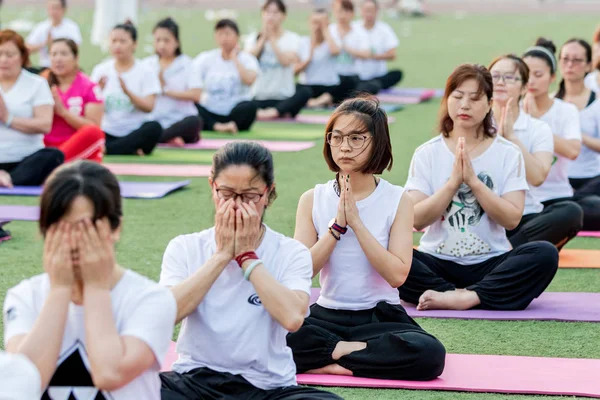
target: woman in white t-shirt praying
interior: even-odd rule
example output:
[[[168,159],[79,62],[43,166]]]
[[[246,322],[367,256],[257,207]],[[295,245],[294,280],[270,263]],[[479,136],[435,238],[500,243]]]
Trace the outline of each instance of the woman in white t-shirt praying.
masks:
[[[227,19],[221,19],[215,26],[215,39],[219,48],[201,53],[194,61],[194,79],[199,79],[202,89],[202,101],[197,105],[198,111],[203,120],[205,130],[236,134],[239,131],[248,131],[256,119],[257,105],[252,101],[251,86],[256,80],[259,72],[259,65],[256,57],[239,49],[239,28],[233,20]]]
[[[530,70],[522,59],[513,55],[505,55],[495,59],[489,66],[494,86],[493,99],[493,114],[496,120],[497,134],[518,146],[523,154],[527,181],[531,188],[539,186],[545,181],[552,165],[554,145],[552,132],[548,124],[532,117],[520,109],[520,101],[527,91],[529,81],[533,86],[538,85],[539,77],[530,75]],[[573,201],[565,201],[553,204],[546,207],[532,195],[531,191],[527,191],[522,219],[517,227],[506,232],[513,248],[532,241],[543,240],[553,243],[559,250],[582,229],[583,209]]]
[[[480,65],[465,64],[458,67],[448,78],[441,106],[440,135],[420,146],[414,153],[406,186],[415,202],[415,229],[426,230],[417,249],[413,251],[413,262],[406,283],[399,289],[401,299],[416,304],[419,310],[440,309],[464,310],[476,307],[497,310],[523,310],[548,287],[558,268],[558,252],[555,246],[546,241],[530,242],[513,249],[506,235],[506,231],[517,227],[522,216],[528,187],[525,166],[520,148],[515,144],[495,133],[492,115],[493,80],[488,70]]]
[[[161,92],[161,85],[158,75],[141,61],[135,58],[135,50],[137,46],[137,30],[130,22],[115,26],[110,35],[110,47],[112,58],[96,66],[92,71],[91,79],[100,85],[104,99],[105,111],[101,126],[106,135],[106,154],[111,155],[148,155],[152,152],[161,139],[163,130],[159,122],[152,120],[152,112],[155,106],[156,98]]]
[[[534,47],[528,49],[522,57],[532,72],[533,80],[529,85],[529,91],[523,101],[523,109],[532,116],[548,123],[552,131],[554,140],[554,157],[552,166],[547,178],[541,186],[532,189],[532,194],[546,206],[568,200],[574,201],[580,205],[583,210],[583,230],[600,230],[600,196],[586,192],[580,193],[574,191],[569,180],[570,167],[582,152],[582,132],[578,107],[583,108],[595,100],[595,94],[583,86],[585,71],[589,69],[589,62],[591,58],[591,47],[586,43],[588,50],[576,40],[567,42],[561,50],[559,63],[553,56],[557,49],[552,42],[539,37]],[[550,85],[554,80],[558,66],[561,70],[563,78],[554,99],[548,93]]]
[[[262,8],[262,28],[261,32],[250,35],[245,44],[245,49],[259,60],[260,72],[253,87],[254,102],[258,108],[257,119],[272,119],[282,117],[295,117],[306,104],[311,96],[311,91],[307,88],[297,88],[294,79],[294,67],[299,59],[300,38],[296,33],[284,30],[283,25],[286,15],[286,6],[282,0],[266,0]]]
[[[10,30],[2,30],[0,36],[0,187],[25,186],[34,186],[41,185],[49,174],[64,161],[64,154],[58,149],[44,148],[44,135],[50,131],[52,126],[54,101],[49,85],[45,79],[29,72],[25,68],[29,60],[28,52],[23,39],[18,33]]]
[[[253,142],[234,142],[223,147],[214,155],[212,175],[209,181],[216,210],[215,226],[200,232],[178,236],[170,242],[164,254],[160,282],[172,289],[178,304],[177,322],[183,321],[177,344],[178,359],[172,366],[173,371],[162,374],[162,400],[210,398],[248,399],[340,399],[336,395],[296,385],[296,369],[291,351],[286,344],[286,333],[299,329],[308,308],[312,271],[312,262],[309,250],[299,242],[270,229],[262,222],[266,209],[276,197],[272,155],[265,147]]]
[[[137,399],[160,400],[159,369],[168,351],[176,314],[176,303],[171,292],[150,280],[118,265],[115,258],[115,244],[120,237],[122,218],[122,202],[119,184],[115,176],[99,163],[88,161],[77,161],[58,168],[47,180],[41,197],[39,226],[44,239],[43,273],[23,281],[8,291],[4,304],[4,340],[7,351],[44,355],[38,362],[41,376],[42,399],[58,398],[81,398],[81,393],[85,393],[86,398],[124,400]]]
[[[413,201],[404,189],[375,176],[392,167],[392,151],[386,115],[375,100],[359,98],[345,101],[335,111],[327,124],[324,151],[325,159],[331,171],[336,173],[336,178],[304,193],[300,199],[297,212],[295,238],[310,248],[313,263],[312,276],[320,275],[321,292],[316,304],[311,306],[310,315],[297,332],[289,334],[287,339],[299,372],[345,375],[382,379],[431,380],[442,374],[445,363],[445,349],[438,340],[426,332],[409,316],[400,304],[397,288],[403,284],[409,272],[412,258]]]
[[[188,143],[196,143],[200,138],[202,123],[195,105],[200,99],[202,85],[197,76],[193,71],[192,61],[189,56],[182,54],[181,45],[179,37],[179,27],[173,19],[167,17],[156,24],[153,31],[155,54],[143,60],[145,65],[151,69],[159,78],[162,87],[161,94],[157,97],[151,118],[162,124],[163,132],[160,142],[178,146],[182,146]]]

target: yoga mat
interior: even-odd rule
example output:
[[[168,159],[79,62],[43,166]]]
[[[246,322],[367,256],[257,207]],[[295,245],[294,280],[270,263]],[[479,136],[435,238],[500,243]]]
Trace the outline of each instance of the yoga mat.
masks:
[[[315,142],[305,141],[260,141],[256,141],[273,152],[295,152],[305,150],[315,146]],[[245,139],[202,139],[198,142],[193,144],[186,144],[184,149],[205,150],[216,150],[232,142],[248,141]],[[174,147],[167,144],[162,144],[161,147],[168,147],[172,148]]]
[[[383,380],[343,376],[302,374],[297,375],[298,384],[323,386],[413,389],[524,394],[534,394],[600,397],[600,382],[597,378],[597,373],[600,369],[600,360],[511,356],[447,354],[445,372],[437,379],[425,382],[415,381]],[[177,360],[176,345],[173,341],[160,371],[170,371],[172,364]]]
[[[156,150],[150,155],[142,157],[130,155],[120,155],[104,156],[104,163],[129,163],[172,164],[211,164],[215,152],[211,150],[206,151],[188,152],[182,152],[177,150],[177,148],[161,148]]]
[[[38,221],[39,217],[40,210],[38,206],[11,205],[0,205],[0,221],[20,220],[21,221]]]
[[[302,374],[297,376],[298,384],[324,386],[410,389],[521,394],[580,396],[600,398],[600,381],[597,376],[600,369],[600,360],[512,356],[447,354],[444,373],[435,380],[423,382],[417,381],[383,380],[345,376]]]
[[[165,196],[190,184],[190,180],[183,180],[185,181],[167,182],[120,182],[121,194],[123,198],[150,199],[157,199]],[[42,186],[16,186],[12,189],[4,188],[0,188],[0,195],[35,196],[39,196],[42,192]]]
[[[392,88],[382,90],[380,93],[395,95],[400,96],[404,96],[419,97],[429,99],[433,97],[442,97],[444,93],[444,89],[413,88],[392,87]]]
[[[410,317],[471,319],[484,320],[531,320],[554,321],[585,322],[600,322],[600,293],[562,292],[546,292],[532,302],[526,310],[514,311],[467,310],[463,311],[449,310],[439,310],[417,311],[414,305],[404,302],[402,304]],[[310,300],[312,305],[317,300],[320,292],[320,288],[312,288]]]
[[[591,237],[600,238],[600,231],[580,231],[577,236],[582,237]]]
[[[210,165],[179,165],[157,164],[115,164],[105,163],[104,165],[115,174],[119,175],[142,176],[159,176],[182,177],[206,177],[210,175],[211,167]]]
[[[401,104],[396,104],[380,103],[380,107],[387,113],[397,112],[403,110],[405,105]],[[332,106],[330,107],[325,107],[319,108],[321,107],[313,108],[307,108],[308,110],[317,111],[327,111],[332,112],[337,107]]]
[[[329,115],[318,115],[304,114],[300,114],[293,118],[282,118],[272,119],[266,120],[258,119],[258,121],[270,123],[294,123],[298,124],[321,125],[326,125],[330,117]],[[392,123],[395,122],[395,118],[388,115],[388,123]],[[402,104],[408,104],[407,102]]]
[[[559,254],[559,268],[600,268],[600,250],[567,249],[562,249]]]
[[[255,140],[290,141],[311,141],[319,139],[323,141],[324,135],[324,131],[323,127],[315,125],[311,126],[300,124],[278,124],[257,122],[252,126],[252,130],[241,132],[236,135],[227,135],[222,133],[212,132],[202,132],[202,140],[207,139],[220,139],[229,138],[238,140],[241,139]]]

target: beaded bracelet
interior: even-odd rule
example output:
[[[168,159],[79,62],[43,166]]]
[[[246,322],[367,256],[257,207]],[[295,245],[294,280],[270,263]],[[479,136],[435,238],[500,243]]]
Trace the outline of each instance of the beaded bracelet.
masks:
[[[329,228],[329,233],[338,241],[340,241],[340,237],[335,234],[333,228]]]

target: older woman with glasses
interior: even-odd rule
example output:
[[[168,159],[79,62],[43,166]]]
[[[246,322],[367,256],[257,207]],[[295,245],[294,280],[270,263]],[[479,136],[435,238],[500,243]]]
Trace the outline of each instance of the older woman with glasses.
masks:
[[[387,379],[432,380],[443,372],[446,352],[442,344],[410,318],[400,304],[397,288],[403,284],[409,272],[412,260],[413,202],[404,189],[375,176],[392,167],[392,152],[386,114],[375,101],[368,99],[352,99],[341,104],[327,123],[324,155],[330,170],[336,173],[335,179],[319,185],[303,194],[300,199],[297,212],[295,238],[310,248],[313,264],[312,276],[320,275],[321,293],[308,318],[297,332],[289,334],[287,340],[293,352],[298,371],[319,374],[334,374]]]

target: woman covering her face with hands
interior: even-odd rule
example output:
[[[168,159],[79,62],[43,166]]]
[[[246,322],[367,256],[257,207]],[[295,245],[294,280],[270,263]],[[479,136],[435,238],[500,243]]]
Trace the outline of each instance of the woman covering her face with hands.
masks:
[[[177,321],[183,321],[177,344],[178,359],[172,366],[173,371],[161,374],[163,400],[198,398],[259,399],[340,399],[332,394],[296,385],[296,369],[291,351],[286,344],[286,333],[299,330],[308,307],[312,272],[311,254],[305,246],[270,229],[262,222],[266,209],[276,197],[272,156],[267,149],[254,142],[234,142],[223,147],[214,155],[212,175],[209,180],[216,209],[215,226],[201,232],[179,236],[170,242],[164,254],[160,283],[171,288],[178,303]]]
[[[410,270],[412,255],[413,202],[404,189],[375,176],[392,167],[392,152],[386,115],[375,100],[359,98],[345,101],[336,110],[327,124],[324,157],[331,171],[336,172],[336,179],[317,186],[302,195],[298,204],[295,238],[310,248],[313,263],[312,276],[320,275],[321,292],[316,304],[311,306],[311,314],[297,332],[287,336],[299,372],[347,375],[386,379],[431,380],[439,376],[444,369],[445,351],[443,345],[408,316],[400,303],[397,288],[403,284]]]
[[[414,153],[406,186],[415,203],[415,228],[419,230],[427,228],[418,249],[413,251],[413,261],[406,283],[399,289],[402,300],[417,304],[418,310],[439,309],[465,310],[475,307],[500,310],[519,310],[525,308],[546,289],[558,269],[558,251],[548,242],[531,242],[512,249],[505,232],[517,227],[523,214],[527,184],[525,166],[520,148],[496,133],[492,120],[492,94],[494,89],[492,77],[486,67],[466,63],[456,68],[447,81],[441,108],[439,129],[441,134],[422,145]]]
[[[122,215],[120,188],[116,177],[100,164],[87,161],[77,161],[57,169],[46,182],[41,200],[39,225],[44,238],[43,274],[27,279],[8,291],[4,305],[4,338],[7,351],[41,355],[38,365],[41,373],[42,389],[46,391],[42,398],[52,398],[61,393],[63,397],[69,397],[72,390],[82,390],[96,398],[122,400],[137,398],[160,400],[158,371],[169,346],[176,314],[176,304],[171,293],[150,280],[120,266],[116,263],[114,246],[120,235]]]
[[[532,117],[519,108],[519,102],[526,92],[530,74],[529,69],[523,60],[513,55],[505,55],[494,60],[489,66],[494,86],[493,99],[493,110],[497,123],[498,135],[515,144],[521,149],[524,159],[527,181],[530,188],[540,186],[546,178],[552,166],[554,148],[552,131],[547,123]],[[544,240],[553,243],[560,249],[582,229],[583,212],[580,206],[572,201],[559,202],[546,207],[527,190],[522,220],[516,228],[506,232],[513,247],[537,240]]]

